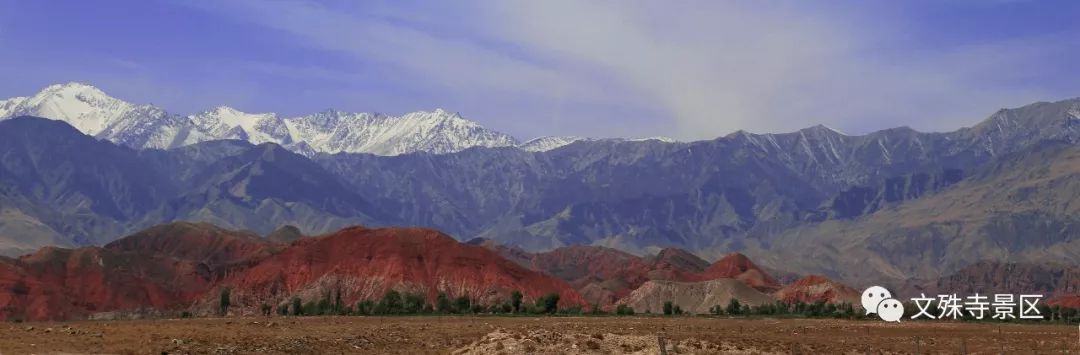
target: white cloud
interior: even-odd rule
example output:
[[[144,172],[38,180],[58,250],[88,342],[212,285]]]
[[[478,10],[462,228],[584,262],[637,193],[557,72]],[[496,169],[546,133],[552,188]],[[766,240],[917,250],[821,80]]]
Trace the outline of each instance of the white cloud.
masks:
[[[887,47],[903,29],[857,27],[840,14],[806,10],[797,3],[720,1],[654,2],[614,1],[508,1],[436,3],[437,9],[413,7],[406,3],[379,3],[359,9],[293,2],[206,2],[197,6],[289,33],[307,45],[350,54],[359,60],[377,62],[394,72],[395,79],[415,81],[415,85],[450,92],[469,105],[516,105],[524,101],[553,107],[550,112],[569,117],[582,132],[559,132],[603,136],[612,127],[621,134],[642,135],[664,134],[686,139],[709,139],[741,128],[753,131],[787,131],[820,123],[855,132],[906,124],[922,130],[943,130],[969,125],[997,108],[1048,98],[1046,92],[1026,85],[1002,85],[1000,81],[1024,81],[1024,63],[1054,44],[1040,40],[993,43],[935,51]],[[632,118],[598,112],[597,107],[618,107],[657,116]],[[499,124],[543,128],[510,120],[545,118],[525,115],[503,119]],[[671,122],[663,133],[654,131],[660,122]],[[510,114],[511,110],[474,110]],[[563,110],[591,105],[592,109]]]

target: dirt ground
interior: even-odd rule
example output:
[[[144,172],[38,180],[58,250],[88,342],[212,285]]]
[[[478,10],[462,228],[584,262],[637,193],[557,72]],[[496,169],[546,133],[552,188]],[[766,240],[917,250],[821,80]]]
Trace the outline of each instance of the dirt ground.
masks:
[[[1034,354],[1080,354],[1077,326],[993,323],[907,322],[892,324],[876,321],[781,319],[754,319],[631,317],[566,317],[544,318],[520,317],[262,317],[252,318],[59,322],[55,323],[0,323],[0,354],[94,353],[143,354],[185,353],[196,354],[324,354],[347,353],[378,354],[604,354],[657,354],[662,337],[669,354],[752,354],[931,353]]]

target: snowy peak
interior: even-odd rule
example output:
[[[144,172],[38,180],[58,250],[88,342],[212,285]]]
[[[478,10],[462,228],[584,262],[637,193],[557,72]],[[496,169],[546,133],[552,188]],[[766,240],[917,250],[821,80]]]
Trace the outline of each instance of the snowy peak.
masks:
[[[397,155],[420,151],[438,154],[456,152],[472,147],[490,147],[513,146],[517,141],[511,136],[484,128],[478,123],[462,118],[459,114],[440,109],[432,111],[418,111],[399,116],[365,113],[347,113],[336,111],[326,111],[311,115],[287,119],[289,130],[298,141],[306,142],[313,150],[330,153],[346,152],[351,153],[370,153],[380,155]]]
[[[86,134],[95,135],[105,130],[134,107],[134,105],[111,97],[96,87],[76,82],[64,84],[50,85],[32,97],[7,99],[0,110],[4,118],[22,115],[32,115],[65,121]]]
[[[408,113],[400,116],[392,116],[374,113],[352,113],[330,110],[299,117],[281,117],[274,113],[247,113],[229,106],[219,106],[192,115],[180,116],[150,105],[136,105],[111,97],[96,87],[82,83],[73,82],[48,86],[33,96],[0,100],[0,119],[24,115],[36,116],[65,121],[83,133],[138,149],[149,148],[168,149],[210,140],[231,139],[245,140],[254,144],[275,143],[302,154],[311,155],[318,153],[368,153],[380,155],[396,155],[416,152],[451,153],[478,146],[488,147],[513,146],[518,142],[511,136],[485,128],[476,122],[465,119],[460,114],[441,109]]]
[[[578,141],[585,140],[585,138],[574,136],[543,136],[532,139],[521,144],[517,147],[523,150],[533,152],[539,152],[548,151],[565,146]]]
[[[83,133],[137,149],[169,149],[210,140],[233,139],[244,140],[254,144],[274,143],[298,153],[310,156],[319,153],[366,153],[380,155],[397,155],[418,152],[441,154],[457,152],[473,147],[516,147],[529,151],[548,151],[577,141],[594,139],[568,136],[540,137],[521,144],[512,136],[486,128],[477,122],[464,118],[461,114],[440,108],[429,111],[417,111],[395,116],[376,113],[354,113],[331,110],[295,117],[281,117],[275,113],[249,113],[224,105],[186,116],[172,114],[152,105],[136,105],[112,97],[96,87],[84,83],[72,82],[48,86],[33,96],[0,100],[0,119],[24,115],[36,116],[65,121]],[[669,138],[654,137],[636,140],[655,140],[674,142]]]
[[[187,117],[201,132],[219,139],[239,139],[246,140],[254,144],[268,143],[291,144],[293,140],[287,127],[274,113],[262,113],[256,114],[246,113],[228,106],[220,106]]]

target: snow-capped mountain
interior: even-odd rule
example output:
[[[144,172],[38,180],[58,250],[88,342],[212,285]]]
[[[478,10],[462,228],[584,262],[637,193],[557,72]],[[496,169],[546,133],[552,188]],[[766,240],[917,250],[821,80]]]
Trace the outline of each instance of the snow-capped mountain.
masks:
[[[298,117],[281,117],[274,113],[245,113],[230,107],[222,106],[188,116],[175,115],[153,105],[136,105],[109,96],[93,86],[75,82],[50,86],[33,96],[0,100],[0,119],[29,115],[65,121],[86,134],[134,148],[172,148],[210,140],[229,139],[245,140],[255,144],[270,142],[279,144],[299,153],[309,155],[315,152],[336,153],[369,153],[379,155],[396,155],[422,151],[437,154],[456,152],[472,147],[491,147],[516,146],[517,142],[512,136],[488,129],[455,113],[439,109],[429,112],[421,111],[395,116],[373,113],[349,113],[332,110]]]
[[[332,110],[294,118],[289,118],[284,121],[295,141],[303,142],[316,151],[333,153],[342,152],[363,152],[381,155],[396,155],[417,151],[422,151],[439,154],[459,151],[472,147],[500,147],[516,145],[517,141],[511,136],[482,127],[478,123],[462,118],[459,114],[437,109],[430,112],[414,112],[399,116],[391,116],[375,113],[349,113]]]
[[[542,136],[530,140],[518,145],[519,148],[526,151],[537,152],[548,151],[582,140],[593,140],[590,138],[586,138],[574,136]]]

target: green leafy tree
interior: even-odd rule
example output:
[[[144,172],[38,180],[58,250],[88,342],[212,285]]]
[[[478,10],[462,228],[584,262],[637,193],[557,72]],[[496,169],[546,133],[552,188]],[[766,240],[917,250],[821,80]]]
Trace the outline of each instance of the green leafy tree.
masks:
[[[269,316],[272,314],[273,308],[272,306],[264,302],[261,306],[261,313],[265,316]]]
[[[323,294],[323,297],[319,301],[316,307],[317,308],[316,312],[320,315],[326,315],[333,314],[333,305],[331,301],[331,296],[329,290]]]
[[[621,304],[616,307],[616,314],[619,315],[634,315],[635,312],[633,308],[625,304]]]
[[[401,294],[394,290],[389,290],[376,307],[376,313],[383,314],[400,314],[403,310],[403,303]]]
[[[673,314],[674,312],[674,306],[672,302],[670,301],[665,301],[663,305],[663,314],[669,316]]]
[[[439,292],[437,296],[436,303],[436,308],[438,312],[443,313],[453,313],[454,311],[453,306],[447,294],[443,292]]]
[[[727,314],[732,315],[738,315],[742,313],[742,307],[738,299],[732,298],[727,306],[725,310]]]
[[[471,311],[471,300],[466,296],[460,296],[455,299],[454,304],[454,308],[456,313],[463,313],[461,314],[467,313]]]
[[[404,297],[404,306],[403,312],[408,314],[412,314],[421,313],[424,309],[426,302],[423,296],[419,294],[407,293]]]
[[[231,290],[227,287],[222,289],[220,294],[219,309],[221,316],[227,315],[229,309],[231,305]]]
[[[370,315],[374,314],[376,306],[374,302],[370,300],[365,300],[357,302],[355,313],[359,315]]]
[[[288,314],[288,310],[289,306],[288,303],[284,303],[277,306],[277,314],[280,316],[287,316]]]
[[[511,303],[513,310],[513,312],[517,313],[521,311],[521,307],[523,299],[523,295],[520,291],[514,290],[511,295]]]
[[[550,293],[545,295],[543,299],[543,307],[545,313],[552,314],[556,313],[558,310],[558,303],[560,299],[560,295],[557,293]]]
[[[341,313],[344,309],[345,306],[342,297],[341,287],[337,287],[335,291],[335,297],[333,307],[335,313]]]
[[[292,314],[295,316],[299,316],[303,315],[302,300],[298,297],[293,297],[291,301],[292,307]]]

